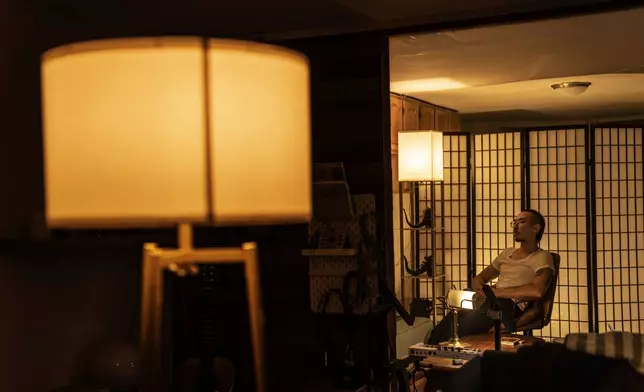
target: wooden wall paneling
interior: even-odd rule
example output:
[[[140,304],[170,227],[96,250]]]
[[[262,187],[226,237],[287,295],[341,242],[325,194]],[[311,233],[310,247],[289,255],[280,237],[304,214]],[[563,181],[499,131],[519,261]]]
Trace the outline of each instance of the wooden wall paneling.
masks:
[[[403,129],[403,114],[402,99],[397,95],[390,95],[390,114],[391,136],[391,155],[392,177],[392,186],[394,194],[398,193],[398,132]]]
[[[450,111],[445,109],[440,108],[436,108],[435,113],[436,118],[435,123],[436,130],[442,131],[444,132],[449,131],[450,117]]]
[[[426,130],[431,130],[435,129],[435,111],[434,107],[428,104],[421,103],[419,111],[419,129]]]
[[[449,126],[448,130],[451,132],[460,132],[461,130],[460,113],[451,111],[449,114],[450,114],[449,119]]]
[[[391,95],[390,99],[391,139],[392,153],[397,153],[398,143],[398,132],[403,129],[403,117],[402,113],[403,109],[402,105],[402,101],[400,97],[395,95]]]
[[[420,102],[416,100],[411,98],[405,97],[403,104],[404,108],[403,115],[403,130],[415,130],[419,129],[419,118]]]

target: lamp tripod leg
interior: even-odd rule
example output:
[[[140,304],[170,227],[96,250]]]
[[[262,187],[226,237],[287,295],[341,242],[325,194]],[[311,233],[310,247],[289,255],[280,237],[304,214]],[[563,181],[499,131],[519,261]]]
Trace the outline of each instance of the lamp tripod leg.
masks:
[[[168,354],[162,345],[163,299],[163,277],[166,269],[180,276],[187,276],[188,272],[194,274],[198,273],[197,264],[227,264],[241,261],[245,267],[245,275],[254,363],[257,392],[265,392],[265,385],[263,339],[263,316],[261,302],[260,278],[257,247],[255,243],[244,243],[241,248],[203,249],[194,249],[192,243],[192,226],[188,224],[180,224],[178,232],[178,249],[160,249],[154,244],[145,244],[143,253],[141,305],[140,349],[141,373],[139,392],[167,392],[170,387],[169,383],[171,366],[168,362],[163,360],[163,354]],[[214,367],[210,365],[212,358],[207,357],[208,372]]]
[[[157,385],[161,371],[160,352],[161,330],[161,323],[163,300],[162,296],[163,290],[161,278],[161,272],[158,267],[156,253],[157,249],[156,244],[145,244],[143,254],[142,283],[140,329],[141,392],[145,392],[160,391],[160,385]]]

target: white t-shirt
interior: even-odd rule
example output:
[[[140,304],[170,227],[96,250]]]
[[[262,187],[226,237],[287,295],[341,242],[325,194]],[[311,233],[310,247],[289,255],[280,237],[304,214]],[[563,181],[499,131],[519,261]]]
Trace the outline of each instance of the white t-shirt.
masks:
[[[541,248],[522,259],[518,260],[510,258],[519,248],[508,248],[500,254],[497,258],[492,261],[491,265],[500,272],[496,286],[499,288],[508,288],[520,286],[531,283],[539,270],[548,268],[555,272],[552,255]]]

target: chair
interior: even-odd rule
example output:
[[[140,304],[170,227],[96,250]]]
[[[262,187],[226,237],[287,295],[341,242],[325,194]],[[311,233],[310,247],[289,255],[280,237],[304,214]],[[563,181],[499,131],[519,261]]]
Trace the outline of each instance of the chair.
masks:
[[[537,319],[525,325],[517,326],[517,332],[523,331],[526,336],[532,336],[533,330],[545,328],[550,323],[551,319],[558,277],[561,258],[559,254],[551,252],[555,272],[550,281],[544,296],[541,300],[531,302],[526,309],[537,307],[539,308]]]

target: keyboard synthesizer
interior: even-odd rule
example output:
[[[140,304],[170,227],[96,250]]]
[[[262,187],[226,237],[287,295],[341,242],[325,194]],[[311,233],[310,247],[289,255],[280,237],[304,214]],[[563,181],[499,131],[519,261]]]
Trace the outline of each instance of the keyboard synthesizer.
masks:
[[[409,355],[419,357],[439,357],[465,360],[469,360],[483,354],[483,350],[478,349],[464,348],[434,345],[429,345],[422,343],[418,343],[409,347]]]

